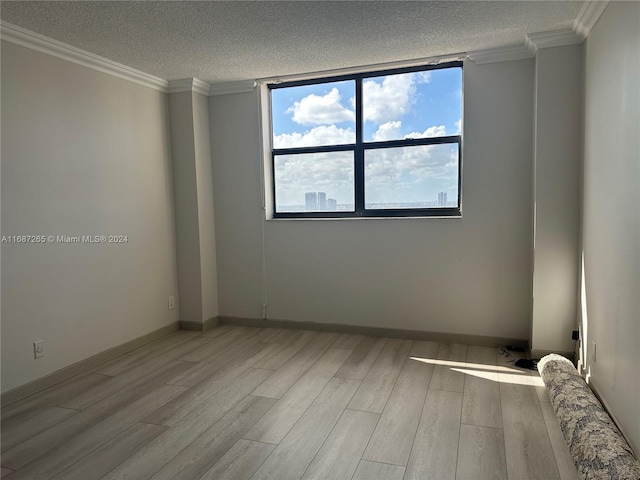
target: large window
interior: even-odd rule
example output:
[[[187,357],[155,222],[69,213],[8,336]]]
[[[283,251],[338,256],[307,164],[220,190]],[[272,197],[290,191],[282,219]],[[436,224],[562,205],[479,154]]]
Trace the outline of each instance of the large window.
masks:
[[[380,216],[459,216],[461,212],[461,157],[462,61],[444,64],[270,85],[272,133],[272,166],[274,218],[304,218]]]

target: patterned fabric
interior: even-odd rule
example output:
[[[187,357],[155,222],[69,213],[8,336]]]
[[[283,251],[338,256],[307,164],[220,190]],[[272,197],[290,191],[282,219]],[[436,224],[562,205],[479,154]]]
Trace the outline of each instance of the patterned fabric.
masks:
[[[539,373],[549,392],[554,409],[560,423],[562,432],[582,478],[586,480],[640,480],[640,465],[633,452],[605,410],[569,360],[559,355],[551,354],[542,358],[538,364]]]

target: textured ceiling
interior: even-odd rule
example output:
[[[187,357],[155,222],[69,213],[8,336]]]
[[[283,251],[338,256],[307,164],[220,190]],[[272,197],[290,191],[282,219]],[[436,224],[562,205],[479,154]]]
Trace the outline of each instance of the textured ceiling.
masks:
[[[73,1],[69,2],[1,1],[0,16],[2,20],[168,80],[193,77],[212,83],[278,76],[414,59],[524,43],[525,34],[570,27],[582,7],[583,1],[438,2],[434,1],[401,2],[327,1],[270,2],[172,1]]]

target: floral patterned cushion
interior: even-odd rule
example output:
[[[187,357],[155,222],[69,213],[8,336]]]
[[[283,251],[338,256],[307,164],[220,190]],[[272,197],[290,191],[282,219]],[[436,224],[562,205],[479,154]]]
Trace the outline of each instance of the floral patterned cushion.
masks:
[[[547,388],[564,437],[568,445],[581,477],[586,480],[640,480],[640,463],[618,429],[588,386],[569,360],[559,355],[551,354],[542,358],[538,364],[538,370]]]

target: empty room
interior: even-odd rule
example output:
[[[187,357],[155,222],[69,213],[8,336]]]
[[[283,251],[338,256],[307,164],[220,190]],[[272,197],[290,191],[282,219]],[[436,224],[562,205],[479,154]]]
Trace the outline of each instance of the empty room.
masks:
[[[448,479],[639,480],[640,474],[640,1],[4,1],[0,2],[1,254],[1,479],[443,480]]]

